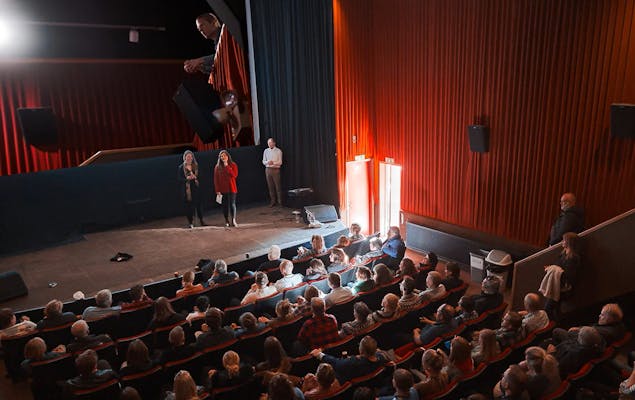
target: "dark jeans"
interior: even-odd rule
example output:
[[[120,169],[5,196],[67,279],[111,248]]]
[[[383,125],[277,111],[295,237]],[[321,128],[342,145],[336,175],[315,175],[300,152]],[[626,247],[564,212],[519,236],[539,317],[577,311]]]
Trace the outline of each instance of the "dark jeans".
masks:
[[[236,193],[222,193],[222,208],[226,223],[232,222],[236,217]]]
[[[186,216],[190,225],[193,223],[194,210],[202,224],[203,220],[203,215],[202,210],[201,203],[197,197],[193,197],[191,201],[185,201]]]

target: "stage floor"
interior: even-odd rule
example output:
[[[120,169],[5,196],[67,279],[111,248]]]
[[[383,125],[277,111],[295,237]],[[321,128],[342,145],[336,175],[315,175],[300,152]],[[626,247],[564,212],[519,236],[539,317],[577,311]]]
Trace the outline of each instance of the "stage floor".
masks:
[[[187,229],[185,217],[165,219],[103,232],[86,234],[81,241],[27,253],[0,258],[0,272],[15,270],[21,274],[29,290],[29,295],[2,303],[0,307],[8,307],[19,310],[45,305],[50,299],[70,300],[74,292],[80,290],[89,298],[104,287],[114,291],[128,288],[137,281],[144,284],[171,277],[176,270],[182,272],[194,267],[200,258],[225,259],[228,264],[245,259],[247,254],[252,258],[266,253],[273,243],[284,247],[308,241],[313,234],[328,235],[346,227],[341,221],[325,224],[320,228],[310,229],[303,223],[296,223],[289,208],[258,207],[239,209],[238,219],[239,227],[226,228],[221,213],[209,213],[205,219],[209,226]],[[126,262],[109,262],[110,258],[119,252],[128,253],[134,257]],[[58,283],[54,288],[49,288],[49,281]]]

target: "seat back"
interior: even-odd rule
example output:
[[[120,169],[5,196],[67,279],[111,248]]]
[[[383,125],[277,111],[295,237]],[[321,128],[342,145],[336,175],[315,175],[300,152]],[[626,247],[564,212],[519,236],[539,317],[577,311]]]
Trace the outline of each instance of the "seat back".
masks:
[[[356,387],[365,386],[373,388],[376,387],[381,387],[388,376],[392,374],[392,368],[383,366],[378,368],[374,371],[368,374],[364,375],[351,379],[350,383]]]
[[[75,389],[71,391],[72,398],[78,400],[109,400],[118,398],[120,391],[120,385],[118,379],[113,379],[103,383],[93,388],[87,389]]]
[[[325,346],[322,351],[326,354],[328,354],[336,357],[340,357],[345,354],[353,355],[358,353],[359,342],[355,336],[347,336],[334,343],[331,343]]]
[[[246,312],[250,312],[255,313],[256,309],[255,303],[247,303],[249,304],[240,305],[236,306],[228,307],[223,310],[224,312],[223,322],[226,326],[232,323],[238,323],[240,315]]]
[[[118,330],[117,337],[126,337],[138,334],[146,330],[148,323],[153,317],[153,308],[152,304],[140,308],[121,311],[118,323]]]
[[[185,332],[187,338],[187,332],[189,332],[189,323],[185,320],[183,320],[174,324],[154,329],[153,332],[154,349],[161,349],[169,347],[169,334],[172,329],[178,326],[181,326]]]
[[[72,378],[77,375],[75,369],[74,357],[70,354],[65,354],[52,359],[30,363],[32,380],[31,383],[31,391],[35,400],[60,398],[62,393],[61,388],[56,382]]]
[[[203,365],[207,365],[216,366],[222,365],[222,358],[225,352],[233,348],[233,346],[239,341],[236,339],[232,339],[228,341],[215,346],[208,347],[201,350],[202,355],[202,359]]]
[[[457,306],[460,299],[466,292],[469,287],[469,285],[467,282],[463,282],[463,284],[455,288],[448,291],[448,296],[446,299],[446,303],[456,307]]]
[[[147,330],[137,335],[121,338],[116,340],[117,352],[120,356],[121,359],[125,359],[129,345],[135,340],[138,339],[142,340],[146,345],[151,352],[154,345],[153,331]]]
[[[174,377],[178,371],[183,370],[188,371],[194,380],[199,384],[203,384],[204,380],[202,378],[201,373],[203,358],[203,353],[198,352],[186,358],[169,362],[163,365],[165,378],[169,381],[173,380]]]
[[[296,338],[302,326],[306,319],[302,316],[299,316],[294,319],[288,322],[283,325],[280,325],[275,328],[275,335],[283,345],[287,344],[288,346],[284,348],[288,351],[292,350],[289,348],[291,344]]]
[[[346,400],[352,398],[353,392],[353,386],[350,382],[346,382],[337,389],[336,390],[332,390],[328,392],[313,396],[306,396],[306,400]]]
[[[309,285],[313,285],[323,293],[325,293],[325,294],[330,292],[330,288],[328,285],[328,280],[326,277],[324,278],[308,282]]]
[[[272,295],[259,299],[255,303],[255,313],[260,316],[261,315],[267,314],[270,316],[275,316],[275,308],[278,302],[283,299],[283,292],[279,292]]]
[[[264,359],[264,340],[273,333],[271,328],[266,328],[259,332],[241,336],[235,346],[235,351],[243,357],[247,358],[251,357],[252,360],[257,361]]]
[[[163,369],[158,365],[148,370],[140,373],[123,376],[120,379],[123,386],[131,386],[135,388],[143,399],[154,399],[159,398],[164,381]]]
[[[228,400],[245,399],[254,398],[254,394],[256,390],[255,384],[253,380],[252,380],[242,384],[221,388],[213,389],[211,393],[211,398],[215,400]]]
[[[49,328],[44,329],[39,332],[39,335],[45,342],[47,344],[48,350],[51,350],[60,344],[66,345],[72,341],[73,337],[69,328],[73,325],[74,321],[63,325],[55,327]]]
[[[347,286],[350,282],[354,282],[355,280],[356,267],[350,267],[340,272],[339,272],[341,279],[341,286],[343,287]]]
[[[326,313],[334,316],[339,324],[346,321],[353,321],[354,317],[353,313],[354,305],[357,300],[356,298],[352,298],[343,302],[334,304],[327,309]]]
[[[119,319],[118,315],[112,315],[93,321],[87,322],[91,334],[107,334],[113,339],[117,338],[118,330]]]
[[[315,373],[319,364],[319,360],[310,354],[307,354],[302,356],[291,359],[291,369],[290,374],[294,376],[298,376],[303,377],[308,373]]]
[[[283,294],[283,298],[288,300],[292,303],[295,303],[298,297],[303,295],[305,290],[306,290],[307,285],[308,284],[304,282],[300,284],[290,288],[284,289]]]

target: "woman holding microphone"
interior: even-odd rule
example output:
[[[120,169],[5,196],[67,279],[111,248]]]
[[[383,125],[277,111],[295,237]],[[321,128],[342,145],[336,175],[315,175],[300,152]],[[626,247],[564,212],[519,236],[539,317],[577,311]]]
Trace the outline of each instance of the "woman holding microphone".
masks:
[[[227,227],[232,226],[237,227],[236,218],[236,197],[237,191],[236,178],[238,175],[238,168],[231,158],[230,154],[225,150],[221,150],[218,157],[218,161],[214,169],[214,185],[218,203],[218,196],[222,196],[222,207]]]

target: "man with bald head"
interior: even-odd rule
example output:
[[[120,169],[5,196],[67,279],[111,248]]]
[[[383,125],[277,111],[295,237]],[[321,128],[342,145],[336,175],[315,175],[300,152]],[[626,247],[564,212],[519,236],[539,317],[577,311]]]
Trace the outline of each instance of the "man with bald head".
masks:
[[[549,318],[545,310],[541,306],[541,300],[539,295],[535,293],[528,293],[524,298],[524,306],[525,310],[520,312],[520,315],[523,316],[522,324],[525,334],[527,334],[536,330],[544,328],[549,324]]]
[[[96,347],[102,344],[112,342],[112,340],[107,334],[95,335],[89,334],[89,327],[85,320],[77,320],[71,327],[71,333],[74,338],[72,342],[66,346],[67,352],[71,353],[75,353]]]
[[[560,214],[554,222],[551,228],[550,235],[548,243],[550,246],[561,242],[564,234],[568,232],[581,233],[584,229],[584,213],[582,209],[576,206],[576,196],[572,193],[564,193],[560,199]]]

